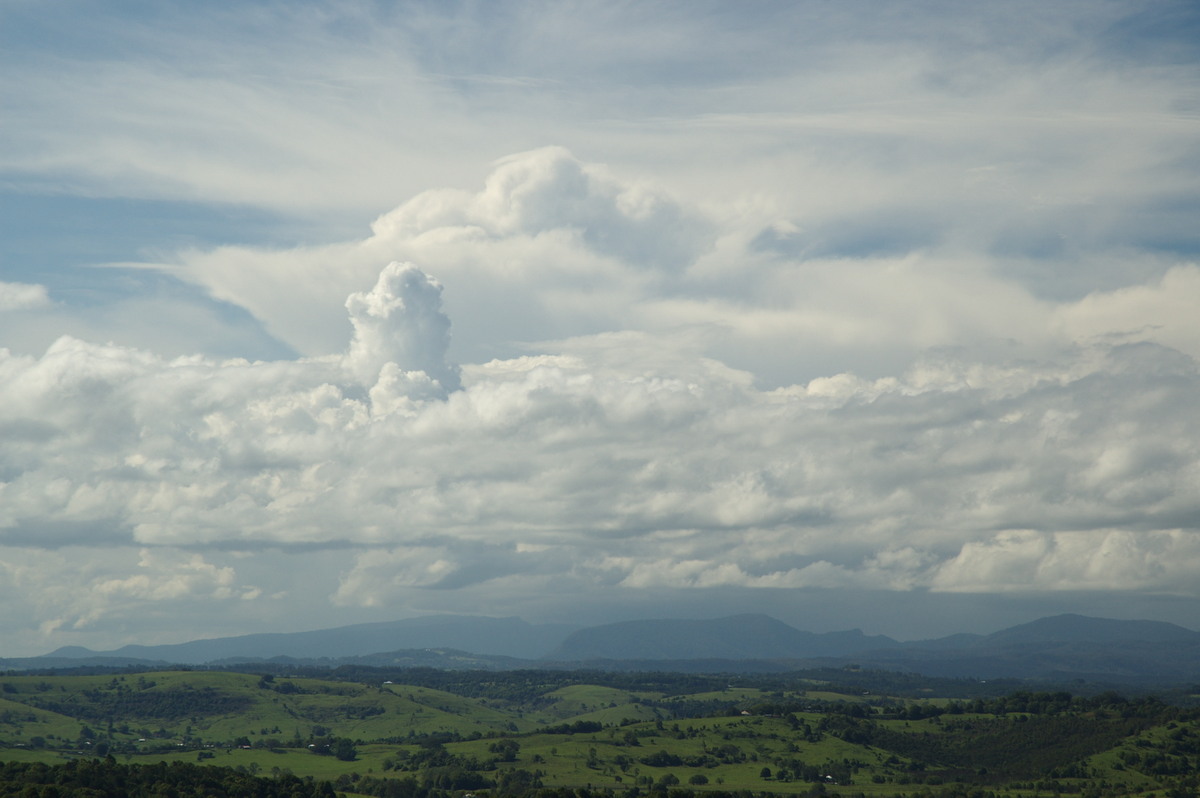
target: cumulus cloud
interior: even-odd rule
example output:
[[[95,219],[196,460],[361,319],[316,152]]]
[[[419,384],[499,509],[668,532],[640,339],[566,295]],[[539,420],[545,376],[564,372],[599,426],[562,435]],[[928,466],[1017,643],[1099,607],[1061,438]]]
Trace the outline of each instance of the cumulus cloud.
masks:
[[[755,220],[717,221],[657,190],[620,180],[556,147],[503,159],[479,191],[427,191],[382,217],[363,241],[283,252],[225,249],[188,256],[182,269],[315,349],[305,358],[276,361],[180,357],[63,336],[40,356],[0,355],[0,424],[9,443],[0,454],[0,541],[51,553],[82,545],[149,552],[135,570],[87,583],[115,607],[177,594],[220,600],[288,592],[268,576],[242,586],[228,564],[158,558],[156,551],[342,552],[319,600],[338,608],[439,607],[505,599],[510,605],[580,589],[621,591],[856,590],[975,592],[1126,590],[1191,596],[1200,505],[1187,486],[1200,476],[1193,394],[1200,384],[1189,304],[1197,268],[1182,263],[1148,282],[1059,301],[1033,295],[976,256],[952,258],[948,252],[835,256],[764,246]],[[342,317],[338,345],[331,338],[330,306]],[[820,370],[825,359],[862,367]],[[464,320],[469,343],[454,357]]]
[[[355,330],[347,358],[347,364],[364,386],[375,386],[385,365],[392,365],[400,372],[421,372],[445,392],[460,388],[459,368],[446,365],[445,358],[450,338],[450,321],[441,310],[441,285],[415,266],[393,262],[383,269],[375,286],[369,293],[352,293],[345,303]],[[389,390],[394,392],[398,374],[390,373],[386,378]]]
[[[189,617],[203,614],[204,606],[223,607],[214,613],[227,612],[228,601],[254,601],[262,592],[239,577],[233,565],[212,563],[211,556],[169,548],[132,549],[97,546],[93,539],[80,548],[50,549],[6,546],[0,559],[0,592],[9,606],[28,606],[39,637],[47,636],[61,630],[80,634],[97,627],[147,626],[152,635],[162,632],[153,626],[175,613]],[[29,638],[31,629],[13,628],[16,638]],[[70,581],[51,576],[71,572]]]
[[[275,335],[310,356],[341,351],[346,337],[345,313],[330,298],[355,292],[378,275],[380,263],[395,261],[437,265],[436,282],[446,287],[446,311],[456,324],[451,356],[461,362],[515,354],[524,342],[622,329],[642,294],[660,292],[714,245],[717,230],[703,214],[652,185],[618,179],[602,167],[580,161],[562,147],[548,147],[501,159],[478,192],[444,189],[424,191],[376,220],[364,240],[277,252],[233,247],[184,254],[172,273],[205,287],[215,296],[247,308]]]
[[[741,9],[548,8],[518,3],[484,16],[458,15],[449,41],[442,9],[178,10],[143,21],[88,7],[70,21],[100,32],[81,53],[73,31],[21,13],[10,15],[2,92],[22,121],[0,129],[0,163],[12,192],[74,193],[71,219],[95,197],[175,199],[187,235],[110,247],[114,260],[155,261],[151,268],[90,270],[86,289],[73,262],[106,251],[102,228],[124,211],[110,198],[104,224],[59,224],[67,244],[41,254],[49,273],[0,287],[0,596],[50,628],[74,629],[94,592],[106,606],[79,634],[158,605],[263,607],[276,595],[339,612],[533,607],[584,590],[630,595],[874,589],[967,596],[967,591],[1084,592],[1100,587],[1195,596],[1197,369],[1194,58],[1179,56],[1157,12],[1120,3],[953,10],[926,3],[892,16],[797,3]],[[75,585],[51,578],[85,561],[91,570]],[[28,599],[19,585],[55,583]],[[248,209],[253,225],[221,224]]]
[[[408,348],[460,363],[503,359],[543,350],[542,341],[590,338],[627,331],[692,340],[696,352],[753,374],[760,385],[783,386],[847,372],[880,377],[897,374],[931,348],[967,347],[993,358],[1051,355],[1062,347],[1149,339],[1197,356],[1193,341],[1200,340],[1188,299],[1194,292],[1196,266],[1182,262],[1164,270],[1161,257],[1136,256],[1124,272],[1148,275],[1148,281],[1050,300],[1038,283],[1012,278],[1012,262],[950,238],[925,245],[871,246],[870,210],[840,221],[773,218],[769,207],[723,208],[691,205],[650,184],[616,176],[608,168],[580,160],[561,147],[546,147],[501,159],[478,190],[438,189],[423,192],[375,220],[369,236],[356,241],[283,250],[231,247],[182,254],[172,272],[253,313],[273,334],[311,357],[340,352],[353,334],[360,381],[373,378],[392,355],[362,355],[380,339],[380,291],[400,290],[381,286],[355,300],[348,327],[345,309],[330,298],[356,292],[379,278],[379,263],[414,262],[436,273],[436,285],[444,287],[444,313],[454,320],[454,338],[447,343],[430,329]],[[819,228],[848,224],[847,237],[863,244],[858,249],[811,244],[830,232],[806,233],[800,222]],[[400,371],[422,371],[446,388],[455,378],[433,362]],[[909,221],[892,219],[893,227],[909,229]],[[393,330],[390,347],[402,346]]]
[[[898,376],[872,380],[845,374],[772,390],[758,389],[748,375],[697,356],[687,337],[673,342],[629,334],[563,342],[548,354],[464,366],[460,390],[443,395],[389,360],[367,393],[335,357],[260,363],[166,358],[64,338],[39,358],[5,355],[0,360],[0,424],[9,432],[0,460],[0,536],[7,552],[28,551],[21,583],[75,551],[142,551],[135,567],[117,565],[42,595],[35,615],[47,630],[86,629],[149,602],[250,599],[285,590],[268,572],[245,584],[232,568],[179,546],[242,552],[346,550],[319,601],[348,609],[424,608],[536,605],[537,597],[582,590],[865,589],[995,592],[1114,589],[1194,596],[1200,506],[1189,487],[1200,475],[1200,452],[1194,442],[1200,371],[1191,357],[1155,344],[1100,345],[1041,363],[986,362],[943,353]],[[411,278],[418,293],[437,290],[415,269],[389,265],[376,288]]]
[[[577,237],[582,245],[602,255],[614,257],[638,268],[676,270],[687,266],[710,244],[703,220],[652,186],[622,183],[601,167],[582,163],[563,147],[549,147],[500,159],[481,192],[429,191],[376,220],[371,227],[376,238],[402,240],[440,231],[497,238],[561,233]]]
[[[371,391],[345,381],[337,358],[271,363],[158,358],[138,351],[63,339],[39,358],[4,355],[0,423],[17,434],[4,449],[0,537],[21,545],[216,545],[238,549],[327,547],[365,550],[331,596],[343,605],[378,606],[413,591],[472,589],[489,582],[519,591],[518,575],[639,589],[734,587],[927,587],[935,590],[1088,589],[1102,585],[1187,592],[1200,506],[1187,486],[1200,475],[1200,455],[1193,438],[1200,371],[1190,357],[1154,344],[1094,347],[1042,364],[975,361],[947,354],[921,361],[904,375],[872,381],[844,374],[775,390],[757,389],[746,374],[697,357],[686,345],[631,335],[561,343],[557,353],[464,367],[460,391],[433,395],[411,367],[439,370],[445,320],[436,313],[437,284],[413,267],[389,265],[373,290],[350,298],[360,332],[347,356]],[[195,558],[161,564],[150,548],[135,576],[111,577],[91,586],[117,601],[193,591],[217,598],[247,595],[228,571]],[[54,526],[77,531],[69,541],[45,532]]]
[[[0,281],[0,312],[37,309],[47,307],[50,303],[48,292],[44,286],[36,284],[13,283]]]
[[[936,589],[961,592],[996,591],[1113,590],[1190,591],[1200,559],[1200,536],[1193,530],[1134,531],[1097,529],[1084,532],[1048,532],[1033,530],[1007,530],[987,540],[967,542],[955,557],[940,564],[931,576],[930,585]]]

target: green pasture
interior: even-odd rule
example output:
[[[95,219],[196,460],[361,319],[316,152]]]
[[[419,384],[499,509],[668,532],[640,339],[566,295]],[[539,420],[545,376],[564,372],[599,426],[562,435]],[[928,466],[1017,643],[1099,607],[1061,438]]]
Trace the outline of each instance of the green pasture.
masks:
[[[887,701],[882,695],[852,696],[816,689],[785,691],[742,686],[681,695],[579,683],[481,698],[415,685],[199,671],[93,676],[0,676],[0,760],[61,762],[70,757],[112,755],[120,762],[182,761],[245,769],[256,775],[290,774],[332,780],[352,772],[382,778],[424,778],[415,768],[430,751],[443,751],[459,769],[478,762],[493,781],[514,768],[537,773],[546,787],[643,788],[673,782],[682,789],[808,794],[815,785],[796,776],[798,767],[836,770],[843,791],[881,796],[937,790],[942,778],[983,777],[987,790],[999,796],[1049,795],[1049,788],[1005,786],[962,766],[962,745],[951,751],[954,733],[989,747],[995,762],[1001,735],[1040,730],[1047,748],[1054,748],[1053,727],[1026,713],[954,714],[918,719],[883,719],[876,710],[865,714],[861,702]],[[1081,792],[1103,783],[1112,795],[1164,794],[1184,782],[1139,771],[1170,767],[1200,776],[1200,718],[1179,715],[1179,720],[1148,723],[1110,739],[1094,735],[1092,748],[1046,768],[1061,790]],[[1120,722],[1120,712],[1107,709],[1108,714],[1071,716],[1083,739],[1106,721]],[[813,707],[784,717],[740,713],[770,704],[808,705]],[[337,738],[354,742],[357,756],[350,762],[319,750]],[[958,769],[920,760],[924,750],[958,755]],[[580,721],[601,725],[596,731],[560,733]],[[672,717],[673,706],[686,716],[712,704],[713,711],[702,717]],[[854,737],[853,731],[870,728],[877,738]],[[932,695],[918,703],[935,707],[945,702]],[[506,753],[496,748],[502,739],[517,743]],[[825,701],[839,703],[840,712],[818,706]],[[903,739],[893,750],[878,742]]]
[[[656,700],[662,696],[656,693],[638,693],[595,685],[572,685],[545,693],[544,699],[554,702],[537,714],[549,722],[568,719],[576,720],[586,715],[590,715],[632,706],[646,700]]]

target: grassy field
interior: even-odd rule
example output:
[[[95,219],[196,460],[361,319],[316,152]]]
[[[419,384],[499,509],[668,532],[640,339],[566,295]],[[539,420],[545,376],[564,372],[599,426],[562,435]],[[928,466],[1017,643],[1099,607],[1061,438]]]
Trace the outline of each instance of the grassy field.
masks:
[[[807,794],[816,789],[879,796],[976,787],[1009,796],[1090,790],[1094,795],[1192,794],[1200,771],[1200,720],[1197,715],[1156,704],[1102,703],[1036,698],[1021,704],[989,704],[985,713],[931,695],[917,703],[867,691],[835,692],[801,679],[794,690],[740,686],[675,693],[663,689],[661,674],[652,685],[545,682],[469,686],[456,692],[387,679],[356,681],[204,671],[0,677],[0,758],[9,761],[61,762],[71,758],[111,756],[126,764],[183,761],[237,768],[262,776],[288,774],[338,782],[340,791],[351,790],[357,778],[409,778],[477,785],[456,790],[480,793],[489,785],[538,783],[547,787],[638,789],[662,788]]]

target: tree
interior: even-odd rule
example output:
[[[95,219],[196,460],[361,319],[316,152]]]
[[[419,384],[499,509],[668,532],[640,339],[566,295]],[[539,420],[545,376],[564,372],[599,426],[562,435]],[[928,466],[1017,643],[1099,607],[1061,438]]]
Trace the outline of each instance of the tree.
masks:
[[[357,751],[352,741],[347,738],[338,738],[332,748],[334,755],[338,760],[345,761],[354,761],[357,756]]]
[[[518,742],[511,739],[505,738],[489,746],[489,752],[496,754],[498,761],[507,762],[512,762],[516,760],[520,747]]]

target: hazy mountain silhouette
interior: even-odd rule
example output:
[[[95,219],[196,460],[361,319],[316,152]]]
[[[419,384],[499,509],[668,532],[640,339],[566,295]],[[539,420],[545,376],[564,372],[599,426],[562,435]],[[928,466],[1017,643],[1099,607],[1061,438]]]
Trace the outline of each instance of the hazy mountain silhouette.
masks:
[[[657,660],[712,659],[746,660],[757,659],[800,659],[844,656],[863,650],[887,648],[900,644],[884,636],[868,637],[858,630],[820,634],[798,630],[767,615],[747,614],[711,620],[640,620],[615,623],[582,629],[570,635],[546,658],[561,661],[604,659]]]
[[[1166,622],[1142,620],[1115,620],[1070,614],[1043,618],[1002,630],[984,637],[973,643],[973,647],[983,648],[1040,643],[1055,643],[1082,642],[1112,644],[1163,643],[1194,643],[1200,640],[1200,633]]]
[[[202,664],[215,661],[285,657],[308,659],[351,657],[404,649],[447,648],[512,657],[536,658],[553,648],[576,627],[567,625],[532,625],[518,618],[495,618],[476,616],[438,615],[389,622],[362,624],[313,631],[286,633],[267,633],[193,641],[179,644],[148,646],[128,645],[113,651],[98,652],[75,646],[61,648],[45,656],[57,659],[107,657],[131,658],[185,664]]]
[[[893,650],[864,652],[861,658],[872,666],[892,670],[906,670],[932,676],[982,678],[1010,678],[1138,683],[1194,681],[1200,672],[1200,633],[1169,623],[1154,621],[1118,620],[1066,614],[1041,619],[982,636],[964,635],[906,644]]]
[[[696,672],[783,671],[855,663],[863,667],[945,677],[1038,679],[1062,682],[1081,679],[1092,682],[1153,684],[1194,682],[1200,675],[1200,633],[1165,622],[1118,620],[1069,615],[1048,617],[984,635],[966,632],[936,639],[901,643],[885,636],[867,636],[859,630],[823,633],[804,632],[767,615],[740,615],[708,620],[636,620],[579,629],[566,625],[532,625],[520,619],[446,615],[294,633],[257,634],[158,646],[128,646],[100,653],[76,646],[63,647],[45,657],[0,660],[0,668],[60,668],[85,665],[99,667],[225,664],[258,661],[330,666],[342,664],[457,669],[489,669],[589,667],[619,670],[648,668]]]

